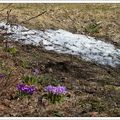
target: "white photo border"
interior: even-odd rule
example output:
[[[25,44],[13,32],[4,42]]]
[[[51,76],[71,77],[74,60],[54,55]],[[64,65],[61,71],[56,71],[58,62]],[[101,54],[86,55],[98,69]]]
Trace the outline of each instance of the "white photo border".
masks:
[[[0,3],[120,3],[120,0],[0,0]]]

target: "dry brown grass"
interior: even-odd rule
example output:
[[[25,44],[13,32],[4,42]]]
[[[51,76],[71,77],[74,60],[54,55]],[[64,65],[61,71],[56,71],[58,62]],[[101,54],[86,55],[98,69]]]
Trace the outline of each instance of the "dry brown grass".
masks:
[[[3,50],[4,46],[2,42],[0,42],[0,73],[5,72],[6,74],[5,66],[8,72],[12,70],[12,73],[8,81],[9,85],[12,85],[12,87],[4,88],[5,90],[0,97],[0,116],[40,116],[61,116],[66,117],[72,116],[76,117],[85,116],[115,116],[113,117],[120,116],[120,74],[120,69],[114,68],[109,68],[81,60],[76,57],[71,55],[57,54],[57,53],[44,50],[41,48],[30,46],[24,46],[18,43],[11,43],[20,52],[16,55],[12,55],[12,54]],[[110,38],[106,40],[118,41],[117,42],[118,47],[120,43],[119,36],[120,38],[119,23],[119,17],[120,5],[118,4],[56,4],[12,4],[9,9],[12,8],[11,17],[10,16],[11,23],[20,23],[25,20],[38,14],[47,8],[48,10],[52,8],[53,11],[36,18],[23,24],[24,25],[30,28],[43,29],[51,28],[56,29],[60,28],[68,30],[77,33],[89,34],[93,36],[106,38]],[[37,66],[41,71],[41,75],[46,76],[46,73],[49,77],[50,75],[49,80],[45,80],[37,85],[39,91],[30,98],[24,98],[16,97],[16,89],[15,87],[17,83],[21,82],[22,76],[25,74],[32,74],[32,67],[34,67]],[[49,103],[46,105],[38,99],[43,93],[43,87],[49,84],[47,82],[54,83],[58,83],[66,86],[69,92],[68,97],[63,103],[55,105]],[[98,23],[96,22],[100,22],[100,26],[98,30],[89,31],[89,24]],[[0,12],[0,19],[5,18],[7,10]],[[0,9],[2,9],[8,4],[0,4]],[[24,61],[29,61],[29,67],[26,67],[28,63]],[[21,65],[21,61],[25,62],[25,65]],[[4,38],[0,37],[0,41],[4,40]],[[5,67],[1,67],[3,64]]]
[[[48,12],[43,15],[31,20],[24,23],[23,25],[24,25],[30,28],[41,29],[49,29],[47,28],[56,29],[64,29],[75,33],[79,33],[86,34],[100,38],[102,38],[108,41],[112,42],[119,47],[120,45],[120,4],[13,4],[8,8],[11,9],[12,9],[10,20],[11,20],[11,23],[18,23],[20,24],[21,22],[26,20],[32,17],[33,16],[35,16],[42,12],[42,11],[47,10]],[[6,15],[6,11],[9,9],[6,9],[0,13],[1,14],[0,19],[3,19]],[[8,4],[0,4],[0,8],[2,9]],[[93,26],[94,24],[96,28],[95,29],[90,27],[91,26]],[[49,12],[50,8],[52,11]]]

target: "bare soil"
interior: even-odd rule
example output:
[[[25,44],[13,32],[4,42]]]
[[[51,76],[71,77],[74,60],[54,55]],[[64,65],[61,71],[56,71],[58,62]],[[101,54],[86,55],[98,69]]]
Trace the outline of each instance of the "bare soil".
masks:
[[[30,117],[43,117],[41,116],[47,117],[51,116],[56,117],[68,117],[72,116],[77,117],[111,117],[115,117],[120,116],[120,68],[111,68],[107,66],[103,66],[95,64],[96,63],[86,62],[76,56],[62,54],[58,54],[52,51],[47,51],[40,47],[36,47],[31,45],[23,45],[17,42],[10,43],[10,46],[14,46],[18,51],[15,55],[9,52],[5,52],[5,43],[3,42],[5,39],[1,34],[0,41],[0,73],[5,73],[6,77],[0,80],[0,116],[8,116],[20,117],[25,116]],[[52,28],[56,29],[60,28],[68,30],[77,33],[87,34],[93,36],[97,37],[104,38],[103,40],[110,41],[120,48],[120,41],[119,20],[120,4],[77,4],[65,4],[67,5],[59,4],[54,5],[52,4],[13,4],[8,9],[12,8],[12,16],[17,16],[15,21],[11,21],[17,24],[24,20],[33,16],[43,10],[41,9],[51,9],[52,5],[53,12],[48,13],[33,20],[27,22],[23,24],[30,28],[43,29]],[[16,95],[16,85],[21,82],[22,76],[27,75],[32,75],[32,70],[37,67],[40,71],[39,76],[43,76],[43,80],[37,84],[37,92],[30,97],[26,97],[22,98]],[[49,84],[58,84],[66,86],[68,90],[65,101],[57,104],[53,104],[42,98],[42,96],[44,93],[43,88]],[[101,26],[98,33],[94,32],[86,31],[85,26],[92,22],[101,22],[100,25]],[[78,28],[77,29],[70,18],[69,18],[68,13],[71,15],[72,19],[77,19],[76,15],[79,16],[77,20],[78,23],[74,20],[74,22]],[[1,12],[1,20],[6,14],[6,9]],[[2,9],[8,4],[0,4],[0,8]],[[66,13],[63,9],[64,7],[69,12]],[[104,39],[109,38],[111,39]]]

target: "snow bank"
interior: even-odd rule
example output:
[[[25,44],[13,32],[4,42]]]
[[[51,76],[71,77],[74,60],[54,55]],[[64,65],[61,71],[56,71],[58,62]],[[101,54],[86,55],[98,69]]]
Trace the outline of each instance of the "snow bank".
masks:
[[[90,61],[104,65],[108,65],[114,67],[119,66],[120,64],[120,49],[116,49],[115,46],[109,43],[106,43],[100,40],[97,40],[92,37],[87,36],[78,34],[73,34],[67,31],[61,29],[57,30],[51,30],[51,29],[43,31],[35,30],[30,30],[22,26],[18,25],[6,25],[4,22],[0,23],[0,29],[6,29],[7,33],[10,33],[9,37],[15,40],[23,43],[26,44],[40,45],[44,46],[46,50],[52,50],[61,53],[66,53],[80,56],[83,59],[87,61]]]

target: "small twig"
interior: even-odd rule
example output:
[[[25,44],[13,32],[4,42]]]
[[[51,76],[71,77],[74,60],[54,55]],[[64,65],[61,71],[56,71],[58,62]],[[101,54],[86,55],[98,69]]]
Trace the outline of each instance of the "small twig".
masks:
[[[7,25],[10,21],[10,14],[12,10],[11,8],[8,12],[7,10],[7,15],[6,20],[7,18]]]
[[[24,23],[31,20],[40,16],[46,13],[47,11],[46,10],[44,11],[43,12],[38,14],[38,15],[32,17],[26,20],[21,22],[22,23]]]

